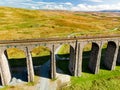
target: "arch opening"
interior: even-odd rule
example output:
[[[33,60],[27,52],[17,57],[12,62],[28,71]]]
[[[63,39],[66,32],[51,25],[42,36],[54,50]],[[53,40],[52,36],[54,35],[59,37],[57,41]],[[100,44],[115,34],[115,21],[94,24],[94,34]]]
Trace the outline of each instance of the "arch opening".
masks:
[[[28,81],[28,77],[26,76],[28,76],[27,72],[27,68],[26,61],[25,52],[19,49],[15,48],[9,48],[4,51],[4,52],[6,56],[8,59],[8,61],[11,73],[12,79],[12,81],[13,83],[16,78],[16,81],[22,81],[20,82],[24,81]]]
[[[112,41],[109,41],[107,45],[107,46],[104,57],[103,61],[104,65],[105,68],[109,70],[111,70],[115,69],[116,63],[116,57],[115,56],[117,48],[116,43]]]
[[[100,64],[101,53],[99,45],[96,43],[92,42],[92,47],[90,57],[89,65],[89,69],[90,69],[92,73],[97,74],[99,72]]]
[[[100,46],[96,43],[92,42],[87,44],[86,44],[84,48],[83,49],[83,53],[82,66],[82,72],[84,72],[96,74],[99,72],[99,68],[100,58],[100,52],[101,54],[99,47]]]
[[[89,64],[91,51],[92,45],[92,43],[89,43],[85,45],[82,52],[82,72],[89,73],[90,73],[90,69],[88,68]]]
[[[74,73],[74,69],[73,71],[74,67],[74,59],[72,54],[74,54],[74,49],[71,45],[67,44],[63,44],[59,46],[57,50],[56,48],[57,52],[56,50],[56,59],[57,73],[59,73],[71,75]]]
[[[51,57],[50,52],[51,52],[49,48],[44,46],[39,46],[37,47],[36,47],[31,51],[33,64],[35,77],[38,78],[39,76],[47,78],[50,78],[50,59]]]
[[[106,43],[104,43],[102,47],[101,55],[100,68],[101,69],[106,69],[104,63],[105,54],[107,49],[108,42]]]

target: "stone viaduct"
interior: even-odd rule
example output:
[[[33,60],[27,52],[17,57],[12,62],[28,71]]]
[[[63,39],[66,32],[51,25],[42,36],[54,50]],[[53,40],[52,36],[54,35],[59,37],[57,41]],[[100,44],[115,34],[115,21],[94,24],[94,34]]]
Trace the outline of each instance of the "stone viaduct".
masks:
[[[20,49],[24,51],[26,55],[27,68],[28,76],[28,82],[34,81],[34,73],[32,59],[31,52],[35,47],[40,46],[44,46],[49,47],[51,55],[50,53],[51,58],[50,67],[51,72],[50,72],[52,80],[54,78],[56,78],[56,64],[55,51],[60,45],[65,44],[69,44],[70,46],[70,56],[69,69],[72,75],[75,76],[81,76],[82,72],[82,59],[83,49],[86,44],[91,43],[92,43],[91,53],[90,57],[89,64],[88,66],[92,73],[96,74],[99,73],[100,64],[101,56],[101,51],[104,44],[107,43],[107,47],[104,60],[103,61],[106,68],[110,70],[114,70],[116,65],[116,61],[120,63],[120,48],[119,50],[120,42],[120,36],[109,36],[101,37],[97,36],[99,37],[81,37],[63,38],[56,38],[40,39],[16,40],[14,40],[0,41],[0,73],[2,84],[3,85],[8,85],[11,80],[11,74],[9,66],[7,52],[6,53],[7,48],[16,48]]]

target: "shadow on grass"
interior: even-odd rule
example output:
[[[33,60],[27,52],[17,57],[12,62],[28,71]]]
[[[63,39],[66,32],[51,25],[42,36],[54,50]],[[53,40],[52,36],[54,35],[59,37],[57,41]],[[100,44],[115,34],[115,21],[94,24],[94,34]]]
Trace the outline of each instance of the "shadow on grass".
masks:
[[[26,58],[13,58],[15,59],[10,59],[8,60],[10,67],[12,77],[14,77],[23,81],[28,81],[28,76],[27,72],[28,74],[27,69]],[[44,56],[40,57],[32,57],[33,62],[34,70],[36,76],[40,76],[40,70],[41,72],[40,67],[41,66],[46,62],[49,60],[50,56]],[[47,77],[45,76],[41,75],[43,76],[41,77]],[[45,72],[48,73],[50,72]],[[47,78],[49,78],[48,76]]]
[[[68,67],[69,67],[69,60],[57,60],[56,63],[58,68],[60,68],[63,72],[65,74],[71,75],[71,74]],[[90,52],[91,51],[87,51],[83,53],[82,67],[82,72],[91,73],[88,67],[89,60]],[[64,58],[68,58],[71,56],[68,54],[61,54],[57,56],[60,56],[58,57]]]
[[[12,59],[9,59],[8,61],[11,67],[26,67],[27,63],[26,65],[26,58],[16,58]],[[33,66],[37,66],[42,65],[49,60],[50,56],[43,56],[39,57],[32,57],[33,62]]]
[[[91,51],[85,51],[84,53],[83,51],[83,55],[82,68],[82,72],[89,73],[91,73],[90,69],[88,67],[89,62],[90,58],[90,55]],[[107,70],[108,70],[104,64],[103,60],[104,62],[104,60],[106,48],[103,48],[101,54],[100,67],[100,69]]]
[[[0,86],[2,86],[2,81],[0,76]]]
[[[100,69],[105,70],[110,70],[108,69],[107,68],[104,63],[105,54],[106,50],[106,48],[103,48],[101,54],[101,58],[100,65]]]
[[[117,61],[116,66],[120,66],[120,62],[119,64]]]
[[[15,68],[14,69],[18,67],[18,68],[19,68],[18,71],[12,70],[11,69],[13,77],[20,78],[22,80],[27,81],[27,72],[26,59],[24,58],[20,58],[22,59],[10,59],[8,60],[11,68]],[[50,60],[50,56],[43,56],[41,57],[33,57],[33,62],[35,75],[42,77],[49,78],[50,78],[50,66],[45,67],[43,68],[44,65],[43,64],[49,60]],[[69,67],[69,60],[56,60],[56,66],[62,70],[64,72],[59,72],[57,73],[62,73],[66,74],[71,75],[71,74],[68,67]],[[90,56],[90,51],[85,51],[87,52],[83,52],[82,68],[82,72],[89,73],[91,73],[88,67]],[[100,69],[105,69],[106,71],[106,69],[103,63],[105,51],[105,49],[103,49],[102,52],[102,56],[101,60]],[[60,57],[66,59],[64,58],[68,58],[71,56],[68,54],[60,54],[62,55],[57,55]],[[22,73],[22,75],[18,75],[16,76],[15,77],[14,73]],[[46,68],[47,68],[45,72],[43,69],[43,72],[41,72],[42,69]],[[22,69],[24,70],[19,70],[20,68],[19,67],[25,67]],[[47,73],[47,75],[41,74],[41,73]],[[47,63],[50,65],[50,62]],[[16,77],[18,76],[20,76],[20,77]]]
[[[85,51],[84,53],[83,51],[83,55],[82,66],[82,72],[89,73],[91,73],[90,69],[88,67],[89,62],[90,58],[90,55],[91,51]],[[105,55],[106,48],[103,48],[101,54],[100,67],[100,69],[107,70],[108,70],[105,66],[103,62]]]
[[[88,67],[90,56],[91,51],[84,51],[83,54],[82,58],[83,56],[82,63],[82,72],[89,73],[91,73],[90,69]]]
[[[100,65],[100,69],[104,70],[108,70],[104,64],[103,62],[104,60],[104,56],[102,56],[101,59]]]
[[[56,66],[61,69],[59,70],[62,70],[62,72],[58,71],[56,72],[59,73],[64,74],[71,75],[71,74],[68,67],[69,67],[69,60],[57,60],[56,62]]]

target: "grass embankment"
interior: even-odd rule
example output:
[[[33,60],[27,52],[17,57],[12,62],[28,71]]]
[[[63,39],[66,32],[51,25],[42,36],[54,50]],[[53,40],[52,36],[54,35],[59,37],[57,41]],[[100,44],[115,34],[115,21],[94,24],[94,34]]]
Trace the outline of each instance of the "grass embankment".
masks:
[[[119,84],[120,82],[120,66],[116,66],[116,69],[113,71],[111,71],[101,68],[99,74],[95,74],[97,75],[91,73],[88,68],[87,65],[89,64],[85,62],[83,62],[84,67],[83,65],[84,72],[83,70],[82,75],[83,76],[77,77],[71,77],[71,83],[67,86],[62,87],[60,90],[119,90],[120,86]],[[69,62],[67,61],[61,62],[63,61],[59,62],[60,63],[58,64],[62,66],[59,66],[66,74],[69,74],[68,70],[68,66],[67,66]]]
[[[77,78],[78,77],[71,77],[71,82],[70,86],[66,86],[61,89],[64,90],[119,90],[120,86],[119,84],[120,82],[120,66],[119,67],[118,65],[114,71],[110,71],[102,69],[101,68],[99,74],[94,75],[94,74],[83,72],[81,77]]]
[[[107,49],[105,49],[107,44],[106,44],[103,46],[102,55],[100,69],[99,74],[92,74],[88,68],[88,66],[90,53],[89,49],[90,51],[91,44],[89,44],[85,46],[83,55],[82,70],[82,76],[78,77],[73,77],[72,75],[71,79],[71,83],[67,86],[61,88],[60,90],[119,90],[120,86],[119,84],[120,82],[120,65],[117,65],[115,70],[111,71],[106,69],[105,66],[104,66],[102,61],[104,58],[105,50]],[[68,69],[69,61],[65,60],[67,61],[57,61],[57,66],[63,70],[65,72],[63,73],[70,74]],[[60,48],[62,48],[59,53],[61,53],[63,52],[61,51],[66,49],[64,48],[69,48],[69,45],[64,45]],[[63,51],[64,55],[63,58],[65,55],[65,53],[67,58],[68,56],[69,50],[67,49],[65,50],[67,51]]]
[[[119,15],[111,13],[107,13],[91,12],[78,12],[60,11],[48,11],[34,10],[30,10],[20,9],[14,8],[0,7],[0,40],[19,39],[41,38],[56,37],[78,36],[85,35],[96,35],[100,34],[102,35],[115,34],[115,33],[119,34],[120,32],[120,17],[118,17]]]

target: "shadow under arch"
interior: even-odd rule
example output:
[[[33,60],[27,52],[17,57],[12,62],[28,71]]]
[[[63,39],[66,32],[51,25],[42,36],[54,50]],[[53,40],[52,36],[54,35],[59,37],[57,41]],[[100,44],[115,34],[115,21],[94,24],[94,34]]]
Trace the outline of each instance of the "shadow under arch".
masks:
[[[92,42],[85,44],[82,51],[82,72],[89,73],[90,73],[90,70],[88,66],[89,66],[90,57],[92,45]]]
[[[82,70],[83,72],[97,74],[99,71],[100,66],[99,68],[100,61],[101,53],[99,44],[95,42],[91,42],[86,44],[85,45],[83,49],[83,53],[82,66],[83,69]]]
[[[101,48],[102,49],[101,54],[101,55],[100,68],[101,69],[106,69],[104,64],[104,60],[107,47],[108,43],[109,42],[105,42],[105,44],[104,42]]]
[[[120,44],[119,47],[117,58],[117,66],[119,66],[120,64]]]
[[[51,53],[50,55],[51,51],[50,48],[49,48],[45,46],[38,46],[34,48],[31,50],[33,64],[34,70],[34,74],[37,76],[48,78],[50,78],[50,63]]]
[[[1,75],[0,73],[0,86],[2,86],[2,82]]]
[[[57,69],[60,68],[60,70],[57,70],[57,73],[67,74],[70,75],[74,75],[74,70],[75,66],[74,65],[75,61],[74,58],[75,50],[71,44],[63,44],[59,46],[56,50],[57,50],[56,53],[56,63]]]
[[[104,60],[103,58],[104,67],[109,70],[111,70],[115,69],[117,57],[115,56],[117,53],[117,46],[115,42],[113,41],[108,41],[107,47],[105,53]]]
[[[24,51],[18,48],[9,48],[4,51],[6,57],[7,57],[10,69],[12,78],[20,79],[21,80],[27,82],[28,80],[27,66],[26,62],[25,53]]]
[[[101,50],[101,49],[98,43],[92,42],[92,46],[90,58],[89,65],[90,71],[95,74],[97,74],[99,72],[100,66]]]

